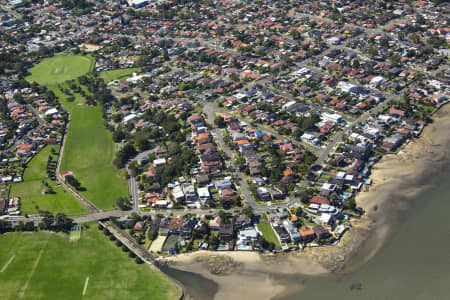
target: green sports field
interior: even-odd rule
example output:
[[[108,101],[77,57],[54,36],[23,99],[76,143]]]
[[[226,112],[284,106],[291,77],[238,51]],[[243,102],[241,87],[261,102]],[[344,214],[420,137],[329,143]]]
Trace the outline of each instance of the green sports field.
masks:
[[[99,231],[96,224],[92,224],[90,229],[84,229],[80,240],[76,242],[70,242],[68,236],[46,232],[25,233],[17,232],[0,235],[0,273],[1,299],[7,300],[11,299],[37,299],[54,300],[91,299],[99,300],[110,299],[149,299],[156,300],[179,299],[180,291],[166,276],[144,264],[139,265],[124,252]]]
[[[121,172],[112,163],[115,153],[115,147],[112,137],[112,133],[105,128],[102,117],[101,106],[84,106],[85,100],[78,94],[75,95],[76,100],[73,102],[67,102],[67,96],[60,91],[56,86],[50,86],[63,105],[70,113],[70,121],[67,134],[63,157],[61,164],[60,171],[72,171],[81,184],[87,190],[81,192],[83,195],[99,208],[105,210],[113,208],[118,197],[128,197],[128,186],[126,180],[120,176]]]
[[[94,66],[94,59],[89,56],[69,55],[64,55],[60,54],[50,58],[46,58],[28,71],[32,74],[25,79],[31,82],[36,82],[42,85],[49,85],[59,83],[77,78],[91,71]]]
[[[48,157],[51,155],[56,162],[56,155],[50,154],[53,148],[57,153],[59,146],[46,146],[32,159],[25,170],[23,177],[24,182],[11,185],[11,197],[21,197],[21,208],[22,214],[37,214],[39,210],[49,211],[53,213],[64,213],[70,216],[79,216],[87,213],[87,210],[62,187],[57,185],[57,182],[47,178],[46,168]],[[42,191],[45,187],[42,181],[47,182],[53,189],[55,193],[42,195]]]

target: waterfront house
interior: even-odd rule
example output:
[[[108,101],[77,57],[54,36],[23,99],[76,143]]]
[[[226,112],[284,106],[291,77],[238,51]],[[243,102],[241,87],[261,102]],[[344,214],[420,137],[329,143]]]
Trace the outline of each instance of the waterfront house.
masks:
[[[234,225],[229,223],[223,223],[220,225],[219,232],[219,238],[226,241],[230,240],[233,238],[234,230]]]
[[[326,239],[326,238],[330,237],[330,232],[326,229],[320,226],[315,226],[314,228],[313,226],[313,230],[317,239],[319,240]]]
[[[300,229],[299,231],[301,239],[302,242],[307,243],[313,241],[316,237],[316,235],[313,229]]]

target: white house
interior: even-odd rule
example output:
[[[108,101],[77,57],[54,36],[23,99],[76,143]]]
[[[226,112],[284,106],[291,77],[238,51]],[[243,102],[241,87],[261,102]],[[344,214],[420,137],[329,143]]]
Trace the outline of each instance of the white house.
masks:
[[[343,81],[340,81],[337,86],[337,88],[346,93],[356,93],[358,90],[359,89],[358,86],[352,83]]]
[[[328,43],[332,45],[336,45],[340,44],[341,40],[339,37],[335,36],[330,38],[327,40]]]
[[[371,79],[370,84],[373,87],[377,87],[382,83],[385,81],[384,77],[380,76],[376,76]]]
[[[258,239],[258,232],[253,228],[254,229],[241,230],[238,235],[239,243],[242,244],[246,244],[250,242],[256,242]]]
[[[324,183],[320,189],[323,190],[327,191],[332,192],[336,190],[336,186],[335,184],[325,183]]]
[[[312,145],[317,145],[320,141],[313,135],[308,133],[304,133],[301,137],[301,140],[304,142],[308,143]]]
[[[346,174],[345,172],[341,171],[337,173],[336,178],[342,180],[345,178]]]
[[[166,164],[166,159],[164,158],[158,158],[160,159],[155,159],[153,162],[154,166],[157,167],[161,166]]]
[[[325,121],[331,121],[335,123],[340,123],[342,120],[342,116],[336,113],[332,113],[334,114],[324,112],[324,113],[321,114],[321,118]]]
[[[55,108],[51,108],[49,109],[46,111],[45,111],[44,115],[47,116],[55,114],[59,113],[57,112],[59,111]]]
[[[128,124],[130,122],[134,121],[138,119],[138,115],[133,113],[130,114],[124,117],[122,122],[126,124]]]
[[[305,75],[309,73],[310,73],[311,70],[305,67],[302,68],[296,71],[291,74],[293,76],[291,77],[297,78],[303,75]]]
[[[180,202],[182,202],[185,198],[184,192],[183,192],[182,188],[178,185],[173,188],[172,193],[173,196],[175,201],[179,203]]]
[[[282,106],[283,110],[286,110],[293,105],[297,103],[296,101],[291,101],[286,103]]]
[[[202,188],[198,188],[197,190],[199,199],[203,204],[207,202],[206,201],[210,199],[210,195],[208,187],[204,187]]]

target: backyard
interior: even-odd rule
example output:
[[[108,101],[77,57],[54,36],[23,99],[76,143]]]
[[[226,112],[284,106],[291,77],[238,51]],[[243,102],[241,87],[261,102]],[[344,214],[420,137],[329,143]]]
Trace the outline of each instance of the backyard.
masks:
[[[100,73],[100,77],[106,82],[108,82],[125,77],[130,76],[134,73],[140,71],[140,68],[129,68],[125,69],[120,69],[104,71]]]
[[[264,238],[266,241],[274,243],[277,249],[280,249],[281,247],[280,243],[275,233],[269,224],[263,221],[262,221],[257,225],[259,230],[262,234]]]

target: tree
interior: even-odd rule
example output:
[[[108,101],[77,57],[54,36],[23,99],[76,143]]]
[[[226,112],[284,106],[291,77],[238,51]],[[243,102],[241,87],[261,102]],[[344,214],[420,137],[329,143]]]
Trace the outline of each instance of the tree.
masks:
[[[299,218],[303,217],[304,213],[301,207],[297,207],[299,208],[296,208],[296,212],[295,215]]]
[[[253,208],[251,207],[247,207],[243,208],[241,212],[243,212],[241,213],[247,216],[251,219],[253,220],[254,215],[253,210]]]
[[[113,132],[113,141],[117,143],[121,142],[126,136],[123,130],[119,129],[117,129],[117,130]]]
[[[29,221],[30,222],[26,222],[24,225],[24,231],[35,231],[36,229],[33,222]]]
[[[112,118],[115,123],[117,123],[121,122],[123,117],[121,113],[117,113],[113,114]]]
[[[407,55],[405,55],[409,58],[415,57],[416,55],[416,51],[414,49],[410,49],[407,51]]]
[[[351,210],[356,210],[356,202],[354,198],[355,197],[349,197],[351,198],[347,198],[344,202],[344,206],[343,204],[344,209]]]
[[[225,220],[227,216],[228,215],[224,212],[226,211],[220,210],[218,213],[218,215],[221,219],[222,221],[226,221]]]
[[[117,206],[122,210],[129,210],[131,208],[130,205],[130,204],[127,198],[123,197],[119,197],[116,202]]]
[[[80,182],[72,175],[66,175],[65,178],[65,182],[69,184],[75,188],[77,190],[79,190],[81,186]]]
[[[221,128],[225,127],[226,124],[223,117],[219,115],[215,117],[214,122],[215,125]]]
[[[213,234],[211,234],[208,242],[209,242],[210,247],[214,250],[219,246],[220,242],[220,241],[217,235]]]
[[[50,230],[52,227],[55,220],[53,215],[49,212],[45,211],[41,211],[40,214],[44,217],[39,225],[40,229],[45,230]]]
[[[17,103],[21,104],[25,104],[25,100],[22,94],[20,93],[15,93],[13,97],[13,98]]]
[[[140,257],[136,257],[135,260],[136,264],[143,264],[144,263],[142,259]]]
[[[309,197],[309,195],[306,189],[304,188],[299,188],[296,193],[296,195],[300,200],[303,203],[308,203]]]
[[[369,48],[367,52],[372,56],[376,56],[378,55],[378,51],[377,49],[372,47],[373,48]]]
[[[3,233],[7,232],[11,230],[11,226],[10,222],[4,221],[5,220],[0,220],[0,233]]]
[[[70,231],[73,225],[73,220],[69,218],[64,214],[62,213],[58,213],[55,218],[55,230],[57,231],[61,231],[67,233]]]
[[[273,251],[275,248],[275,244],[266,240],[263,236],[259,236],[258,238],[258,242],[261,246],[264,249],[269,251]]]
[[[114,163],[118,168],[122,168],[125,164],[130,158],[135,156],[138,153],[132,144],[126,144],[121,150],[117,152],[116,157],[114,161]]]
[[[150,148],[151,144],[149,140],[149,136],[150,134],[149,132],[139,131],[135,134],[135,142],[136,148],[140,150],[140,151],[144,151]]]
[[[243,170],[242,169],[245,165],[245,160],[242,156],[238,155],[238,157],[237,155],[235,161],[235,165],[239,170]]]

